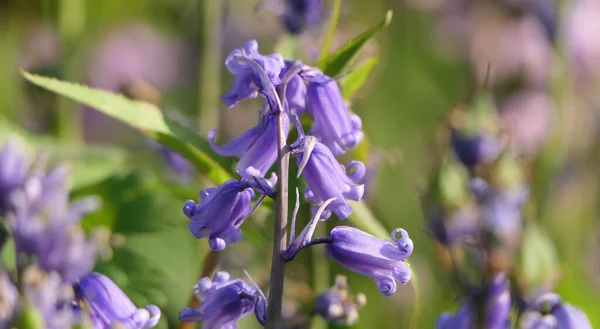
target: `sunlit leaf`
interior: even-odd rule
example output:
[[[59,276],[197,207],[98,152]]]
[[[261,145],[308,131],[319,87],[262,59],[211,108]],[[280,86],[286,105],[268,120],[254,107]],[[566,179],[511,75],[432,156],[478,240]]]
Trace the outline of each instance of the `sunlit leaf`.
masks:
[[[339,80],[339,82],[343,95],[345,99],[350,99],[356,92],[362,88],[368,79],[371,75],[375,67],[379,60],[378,56],[368,59],[359,65],[349,74],[343,78]]]
[[[554,244],[546,232],[541,229],[535,222],[530,221],[527,224],[523,234],[519,272],[519,278],[524,289],[538,289],[540,285],[546,284],[557,278],[556,275],[558,260]]]
[[[390,24],[393,16],[391,9],[386,14],[384,19],[379,24],[350,40],[345,44],[323,60],[319,61],[318,66],[325,74],[332,77],[341,74],[343,70],[346,66],[359,52],[366,43],[368,41]]]
[[[150,136],[185,156],[197,169],[216,184],[220,184],[231,177],[230,173],[221,166],[217,159],[219,158],[212,150],[207,141],[189,129],[169,118],[157,107],[147,103],[130,100],[123,96],[73,83],[61,81],[52,78],[35,75],[22,71],[23,76],[31,83],[77,102],[90,106],[107,115],[126,123]]]

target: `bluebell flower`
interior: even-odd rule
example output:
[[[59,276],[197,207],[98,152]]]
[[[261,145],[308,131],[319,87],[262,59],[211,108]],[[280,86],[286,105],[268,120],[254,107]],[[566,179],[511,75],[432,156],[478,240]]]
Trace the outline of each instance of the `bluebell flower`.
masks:
[[[570,304],[563,302],[560,296],[554,293],[547,293],[540,296],[532,303],[528,306],[525,312],[521,317],[519,324],[521,329],[591,329],[592,326],[586,314],[580,309]]]
[[[352,148],[356,146],[363,140],[364,136],[362,129],[362,122],[359,116],[351,113],[344,102],[342,94],[336,81],[327,76],[323,75],[320,72],[315,74],[306,74],[302,76],[308,81],[307,90],[306,111],[314,120],[310,133],[319,138],[319,141],[328,147],[335,156],[340,155],[344,153],[347,148]]]
[[[519,185],[514,187],[503,189],[494,187],[490,188],[486,191],[480,206],[482,229],[487,232],[502,246],[513,248],[517,247],[519,242],[523,226],[522,219],[522,208],[527,198],[528,193],[528,189],[526,185]]]
[[[355,297],[350,295],[348,284],[345,276],[337,275],[335,285],[329,289],[315,297],[313,301],[313,311],[318,314],[326,320],[331,322],[339,326],[350,326],[356,323],[359,319],[358,310],[366,304],[366,296],[360,292]]]
[[[273,85],[278,85],[281,81],[279,76],[285,65],[281,54],[261,55],[258,51],[258,44],[256,40],[250,40],[244,44],[243,48],[233,50],[226,58],[225,64],[227,68],[235,77],[234,82],[226,93],[222,96],[222,100],[228,107],[232,107],[245,98],[256,98],[263,87],[259,76],[256,74],[255,69],[247,60],[249,59],[257,63],[267,74]]]
[[[241,240],[242,234],[240,227],[248,216],[250,216],[254,209],[260,202],[251,207],[251,203],[255,196],[255,192],[250,186],[249,182],[245,180],[229,180],[218,187],[206,189],[201,191],[199,196],[200,202],[196,203],[189,199],[185,204],[183,211],[192,221],[187,225],[194,236],[199,239],[208,237],[211,249],[218,251],[224,250],[228,244],[233,244]]]
[[[475,308],[480,305],[474,299],[470,300],[454,315],[447,313],[441,314],[436,323],[436,329],[473,329],[480,328],[479,322],[487,329],[511,329],[509,316],[511,305],[511,301],[509,281],[505,273],[499,273],[491,279],[486,288],[480,292],[482,300],[484,300],[482,318],[478,320],[478,313]]]
[[[306,102],[306,98],[307,88],[304,79],[298,74],[294,74],[289,80],[286,87],[285,100],[287,105],[288,111],[292,114],[299,115],[305,112]],[[291,61],[286,61],[286,67],[281,71],[280,78],[284,78],[285,74],[296,64]]]
[[[284,25],[289,32],[293,34],[299,34],[308,28],[318,26],[323,21],[324,15],[324,0],[285,0],[285,10],[282,19]]]
[[[500,153],[503,147],[503,143],[495,136],[490,134],[469,134],[462,130],[452,129],[451,134],[451,141],[454,151],[463,164],[468,167],[472,168],[478,165],[488,163],[494,160]]]
[[[46,329],[67,329],[71,328],[74,321],[72,309],[69,305],[69,301],[72,301],[74,296],[72,287],[68,284],[64,283],[58,273],[54,272],[47,273],[34,266],[31,266],[24,270],[22,280],[22,291],[23,299],[20,304],[22,309],[32,306],[39,314],[43,320]]]
[[[443,207],[426,204],[423,210],[427,219],[427,223],[433,237],[444,246],[452,246],[461,243],[478,235],[480,231],[479,214],[477,207],[471,204],[466,204],[457,209],[444,209]]]
[[[189,178],[194,168],[192,164],[183,156],[177,152],[172,150],[168,147],[161,144],[159,148],[161,154],[166,161],[169,167],[173,173],[178,177],[183,180]]]
[[[317,142],[310,153],[308,160],[304,160],[306,154],[302,152],[297,158],[297,162],[300,167],[305,161],[305,165],[301,174],[309,186],[304,193],[307,200],[312,203],[318,205],[331,198],[337,198],[328,207],[324,213],[322,218],[328,218],[331,212],[335,213],[340,219],[344,219],[350,216],[353,210],[345,199],[358,201],[362,199],[364,192],[364,185],[356,183],[364,177],[366,170],[364,164],[358,161],[352,161],[348,167],[348,171],[336,160],[330,149],[321,143]]]
[[[18,254],[27,254],[36,258],[40,267],[48,272],[57,271],[65,282],[75,282],[76,279],[89,273],[95,262],[97,252],[96,241],[92,238],[87,238],[78,223],[85,214],[94,210],[99,206],[98,200],[92,197],[83,199],[73,204],[69,204],[69,191],[67,185],[67,172],[65,168],[57,168],[48,174],[32,176],[25,181],[22,188],[12,193],[11,198],[11,210],[4,216],[12,232]]]
[[[194,289],[194,293],[201,303],[198,307],[182,309],[180,313],[180,320],[190,322],[203,322],[202,329],[220,329],[222,328],[233,329],[237,328],[237,320],[254,312],[257,300],[259,299],[257,290],[249,286],[246,282],[241,279],[231,279],[227,272],[217,272],[213,277],[212,282],[207,276],[198,281]]]
[[[28,156],[24,149],[24,146],[17,142],[17,140],[9,139],[0,149],[0,217],[7,210],[9,195],[22,184],[25,179],[29,166]]]
[[[120,325],[127,329],[139,329],[152,328],[158,323],[161,313],[160,309],[154,305],[149,305],[144,308],[137,308],[125,293],[109,278],[99,273],[91,273],[80,280],[76,287],[76,292],[77,298],[89,311],[91,319],[95,329],[110,329]]]
[[[278,152],[277,137],[277,121],[274,115],[266,114],[264,119],[259,122],[256,126],[251,128],[225,145],[221,146],[215,145],[214,140],[216,133],[216,129],[212,130],[209,135],[209,142],[214,151],[223,156],[235,156],[241,158],[236,167],[237,173],[244,178],[248,178],[254,176],[263,177],[276,161]],[[289,120],[287,116],[284,116],[284,129],[287,135],[289,131]]]
[[[396,290],[396,280],[404,284],[410,281],[412,272],[409,266],[405,261],[412,253],[414,245],[407,232],[402,229],[397,229],[392,232],[392,241],[379,239],[367,233],[355,228],[344,226],[339,226],[332,229],[326,249],[329,255],[341,265],[349,270],[374,279],[381,294],[388,296],[393,294]],[[396,237],[397,233],[401,233],[401,238]]]
[[[0,275],[0,329],[9,328],[12,318],[18,307],[19,297],[19,293],[15,285],[10,276],[7,272],[1,272]]]

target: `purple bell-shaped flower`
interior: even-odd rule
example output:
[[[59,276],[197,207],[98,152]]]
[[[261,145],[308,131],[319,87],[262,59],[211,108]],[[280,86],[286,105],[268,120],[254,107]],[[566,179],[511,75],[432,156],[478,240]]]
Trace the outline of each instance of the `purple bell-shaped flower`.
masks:
[[[214,138],[216,133],[216,129],[212,130],[209,135],[209,142],[214,151],[223,156],[235,156],[241,158],[236,167],[237,173],[244,178],[248,178],[254,176],[263,177],[276,161],[278,152],[277,145],[277,124],[275,116],[267,114],[266,120],[261,120],[257,126],[251,128],[225,145],[221,146],[217,146],[214,142]],[[287,116],[285,116],[285,129],[286,135],[289,130],[289,121]]]
[[[233,329],[237,328],[237,320],[254,312],[258,300],[265,300],[261,293],[254,289],[241,279],[231,279],[227,272],[217,272],[213,277],[212,282],[207,276],[198,281],[194,289],[194,293],[201,303],[198,307],[182,309],[180,313],[180,320],[190,322],[203,322],[202,329],[219,329],[224,328]],[[263,306],[267,304],[261,303]]]
[[[92,273],[82,279],[76,287],[76,294],[78,299],[87,306],[95,329],[111,329],[118,325],[122,326],[129,329],[139,329],[152,328],[157,324],[161,314],[160,309],[154,305],[149,305],[144,308],[137,308],[129,298],[114,282],[104,275],[97,273]]]
[[[355,228],[344,226],[339,226],[332,229],[326,248],[329,255],[336,260],[339,264],[352,271],[375,279],[377,285],[381,294],[388,296],[392,295],[396,290],[396,279],[405,285],[410,280],[412,272],[409,266],[405,261],[412,253],[414,246],[406,231],[399,228],[392,232],[392,241],[379,239],[367,233]],[[395,237],[398,233],[402,234],[400,238]]]
[[[185,204],[183,210],[186,215],[192,221],[187,225],[194,236],[199,239],[208,237],[211,249],[218,251],[224,250],[228,244],[232,244],[241,240],[242,234],[240,227],[246,218],[251,215],[255,208],[259,205],[261,200],[257,201],[252,208],[251,203],[256,195],[249,182],[243,179],[242,181],[232,180],[228,181],[218,187],[201,190],[199,198],[201,202],[197,203],[189,199]]]
[[[319,141],[328,147],[335,156],[345,153],[346,148],[352,148],[356,146],[363,140],[362,123],[360,117],[350,112],[345,103],[337,82],[330,77],[320,74],[307,74],[303,76],[308,82],[307,88],[306,111],[314,120],[310,133],[319,138]]]
[[[285,66],[283,58],[280,54],[262,55],[258,52],[258,44],[256,40],[250,40],[244,44],[243,49],[236,49],[231,52],[226,59],[225,64],[228,70],[235,76],[235,80],[227,92],[222,96],[222,100],[228,107],[232,107],[245,98],[256,98],[260,90],[264,87],[260,81],[260,77],[256,74],[255,69],[248,60],[254,61],[266,72],[268,77],[273,85],[278,85],[281,81],[279,77],[281,71]]]
[[[559,295],[552,293],[548,293],[539,297],[527,307],[526,311],[521,317],[519,325],[523,329],[591,329],[592,326],[588,317],[582,310],[570,304],[563,302]]]
[[[364,184],[357,184],[364,176],[366,171],[363,163],[358,161],[352,161],[348,167],[348,171],[337,161],[331,151],[324,145],[317,142],[311,152],[308,159],[304,159],[307,154],[301,153],[297,158],[298,165],[302,170],[302,177],[306,180],[308,187],[305,191],[305,196],[309,202],[318,205],[331,198],[337,198],[329,206],[323,215],[323,218],[328,218],[331,212],[335,213],[340,219],[344,219],[350,216],[353,210],[345,199],[358,201],[362,199],[364,192]]]

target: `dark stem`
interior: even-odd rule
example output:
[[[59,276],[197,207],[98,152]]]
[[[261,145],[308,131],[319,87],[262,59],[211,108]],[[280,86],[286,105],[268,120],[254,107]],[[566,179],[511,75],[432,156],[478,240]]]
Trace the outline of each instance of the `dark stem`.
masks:
[[[275,206],[274,241],[271,270],[267,321],[265,328],[270,329],[277,329],[281,328],[281,312],[285,267],[285,263],[280,254],[286,249],[287,239],[288,204],[289,182],[289,153],[287,148],[284,122],[286,113],[280,110],[275,112],[277,120],[278,167],[277,172],[279,180],[279,187],[276,195]]]

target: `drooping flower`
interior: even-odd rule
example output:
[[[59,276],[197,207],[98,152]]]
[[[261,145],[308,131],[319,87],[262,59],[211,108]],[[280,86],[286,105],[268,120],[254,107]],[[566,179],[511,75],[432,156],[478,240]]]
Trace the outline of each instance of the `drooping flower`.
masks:
[[[308,74],[303,76],[308,82],[307,88],[306,111],[314,120],[310,133],[319,138],[320,142],[327,146],[335,156],[340,155],[344,153],[346,149],[355,147],[363,140],[364,136],[362,129],[362,122],[359,116],[350,112],[345,103],[337,82],[333,79],[320,73],[314,74]]]
[[[235,156],[241,158],[236,167],[237,173],[244,178],[248,178],[254,176],[263,177],[276,161],[278,152],[277,143],[277,120],[274,115],[266,114],[264,119],[260,120],[257,126],[251,128],[225,145],[221,146],[217,146],[214,142],[214,138],[216,134],[216,129],[212,130],[209,135],[209,142],[214,151],[223,156]],[[289,121],[287,116],[284,116],[284,128],[286,135],[289,131]]]
[[[260,81],[260,77],[256,74],[255,69],[247,60],[251,60],[255,62],[266,72],[268,77],[273,85],[278,85],[281,81],[279,76],[281,71],[285,66],[283,58],[280,54],[262,55],[258,52],[258,44],[256,40],[250,40],[244,44],[243,48],[233,50],[226,59],[225,64],[227,68],[235,77],[233,83],[227,92],[221,98],[227,107],[232,107],[245,98],[256,98],[260,90],[264,87]]]
[[[299,115],[304,113],[306,105],[306,98],[307,88],[304,79],[298,74],[294,74],[290,79],[286,87],[285,100],[287,104],[288,109],[291,113]],[[284,78],[286,74],[295,64],[294,62],[290,61],[285,61],[286,67],[281,71],[280,78]]]
[[[23,289],[23,299],[20,304],[22,313],[27,311],[28,306],[35,308],[29,312],[41,315],[46,329],[66,329],[71,328],[74,319],[72,310],[69,303],[74,297],[73,290],[71,286],[63,281],[58,273],[54,272],[47,273],[34,266],[29,266],[23,273],[22,285]]]
[[[144,308],[137,308],[125,293],[109,278],[99,273],[91,273],[80,280],[76,287],[76,292],[77,298],[83,306],[89,310],[91,319],[95,329],[109,329],[114,327],[120,325],[128,329],[139,329],[152,328],[157,324],[161,314],[160,309],[154,305],[149,305]]]
[[[7,210],[9,195],[15,190],[24,182],[29,166],[28,158],[23,146],[19,144],[16,140],[8,139],[0,149],[0,217]]]
[[[7,272],[2,272],[0,275],[0,328],[9,328],[9,325],[16,310],[17,310],[19,298],[19,293],[11,278]]]
[[[298,165],[301,166],[303,161],[306,163],[301,174],[309,186],[305,191],[305,196],[309,202],[318,205],[331,198],[338,198],[332,202],[324,213],[322,218],[328,218],[331,212],[335,213],[340,219],[344,219],[350,216],[352,209],[346,199],[358,201],[363,198],[364,190],[364,185],[356,183],[364,177],[366,171],[363,163],[358,161],[352,161],[348,167],[348,171],[337,161],[329,148],[317,141],[308,159],[304,161],[305,154],[301,153],[297,158]]]
[[[537,298],[534,302],[529,305],[519,321],[519,329],[591,329],[592,326],[588,317],[582,310],[570,304],[563,302],[560,296],[554,293],[547,293]]]
[[[67,172],[65,168],[57,168],[45,176],[39,175],[30,177],[23,183],[23,187],[12,194],[11,199],[11,210],[5,216],[14,238],[17,253],[35,256],[41,268],[49,272],[57,271],[65,282],[75,282],[78,278],[87,274],[91,271],[96,259],[97,249],[95,240],[86,237],[78,223],[85,214],[94,210],[99,206],[98,200],[92,197],[83,199],[73,204],[69,204],[69,191],[67,187]]]
[[[379,239],[367,233],[355,228],[344,226],[336,226],[330,233],[330,240],[326,247],[328,254],[341,265],[354,272],[373,278],[378,286],[380,293],[386,296],[392,295],[396,290],[396,280],[404,284],[410,281],[412,271],[405,261],[412,253],[414,246],[406,231],[399,228],[392,232],[392,241]],[[401,233],[401,238],[396,237],[397,233]]]
[[[479,293],[483,296],[476,296],[486,302],[480,306],[484,308],[480,319],[476,308],[480,305],[474,301],[474,298],[470,300],[454,315],[447,313],[441,314],[436,323],[436,329],[476,329],[482,327],[490,329],[511,329],[509,314],[511,306],[511,299],[509,282],[505,273],[499,273],[486,285],[488,286]]]
[[[351,296],[349,290],[346,277],[339,274],[336,278],[335,285],[331,288],[322,293],[316,297],[313,302],[313,307],[314,311],[326,320],[340,326],[350,326],[356,323],[359,319],[358,310],[366,304],[366,296],[360,293],[355,296]]]
[[[226,272],[216,272],[212,281],[207,277],[202,278],[194,287],[194,293],[201,303],[198,307],[182,309],[180,313],[180,320],[190,322],[203,322],[202,329],[218,329],[222,328],[237,329],[237,320],[254,312],[259,297],[257,290],[249,286],[246,282],[241,279],[231,279],[230,275]]]
[[[199,197],[199,204],[189,199],[185,204],[183,210],[185,214],[192,221],[187,225],[194,236],[199,239],[208,237],[211,249],[218,251],[225,249],[228,244],[233,244],[241,240],[242,234],[240,227],[246,218],[252,213],[253,209],[251,203],[255,196],[255,192],[247,181],[243,179],[242,181],[232,180],[228,181],[218,187],[206,189],[201,191]]]

